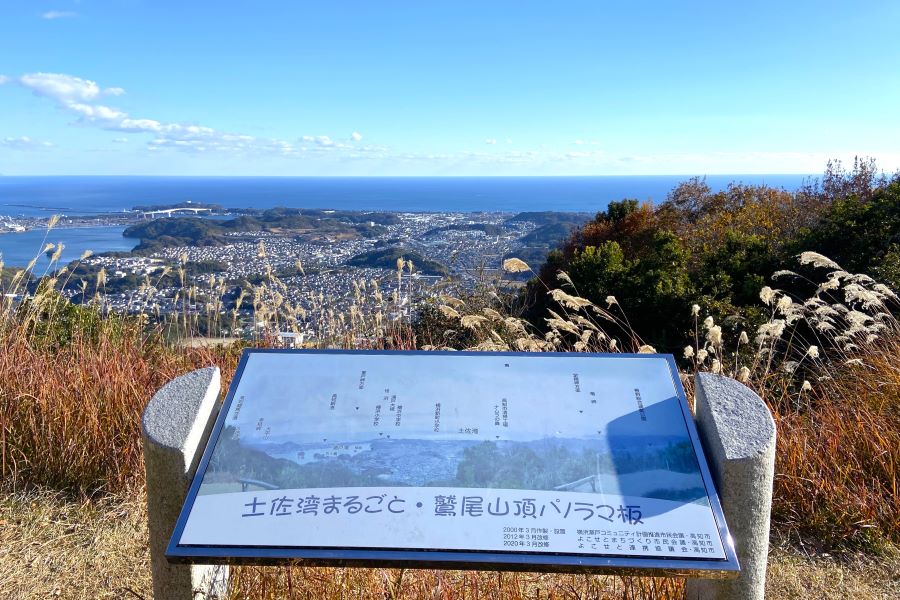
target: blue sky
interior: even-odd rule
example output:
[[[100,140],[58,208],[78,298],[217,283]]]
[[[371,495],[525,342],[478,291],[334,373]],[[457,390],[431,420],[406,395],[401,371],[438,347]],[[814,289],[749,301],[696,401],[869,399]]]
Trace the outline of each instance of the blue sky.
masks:
[[[102,0],[0,1],[0,174],[321,175],[565,175],[819,173],[827,159],[874,155],[886,170],[900,169],[900,45],[896,41],[900,1],[857,2],[522,2],[367,2]]]

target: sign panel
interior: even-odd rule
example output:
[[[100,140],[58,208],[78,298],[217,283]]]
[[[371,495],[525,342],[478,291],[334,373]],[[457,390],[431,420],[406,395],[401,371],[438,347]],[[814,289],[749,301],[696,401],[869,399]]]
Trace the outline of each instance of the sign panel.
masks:
[[[193,483],[167,553],[170,559],[203,562],[276,562],[293,557],[306,563],[546,570],[662,569],[671,573],[721,575],[738,569],[732,545],[671,356],[599,354],[248,350],[243,357]]]

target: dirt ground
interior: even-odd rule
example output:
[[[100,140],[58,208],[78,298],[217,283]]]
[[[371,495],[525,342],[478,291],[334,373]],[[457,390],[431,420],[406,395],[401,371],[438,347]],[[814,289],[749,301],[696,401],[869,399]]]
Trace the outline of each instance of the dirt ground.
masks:
[[[70,598],[74,599],[151,598],[143,493],[137,490],[124,496],[96,501],[74,501],[49,492],[0,493],[0,599]],[[884,600],[900,598],[900,555],[877,559],[858,558],[806,557],[791,549],[773,547],[770,559],[767,597],[774,599],[873,599]],[[348,590],[348,596],[382,598],[390,596],[388,589]],[[565,587],[550,584],[559,597],[566,598]],[[332,576],[345,580],[336,571]],[[539,597],[549,597],[546,590]],[[545,582],[548,576],[539,576]]]

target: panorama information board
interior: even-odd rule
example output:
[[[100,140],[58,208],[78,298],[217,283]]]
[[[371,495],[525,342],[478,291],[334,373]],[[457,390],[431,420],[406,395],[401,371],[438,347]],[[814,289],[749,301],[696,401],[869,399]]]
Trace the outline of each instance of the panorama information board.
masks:
[[[716,576],[737,572],[734,550],[671,355],[616,354],[246,350],[204,454],[167,551],[170,560],[200,562],[276,562],[302,558],[307,564],[382,565],[570,571],[648,570]]]

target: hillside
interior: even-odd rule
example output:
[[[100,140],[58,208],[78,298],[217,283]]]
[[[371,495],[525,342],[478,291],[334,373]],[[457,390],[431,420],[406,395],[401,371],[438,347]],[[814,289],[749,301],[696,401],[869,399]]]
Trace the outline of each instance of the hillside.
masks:
[[[483,223],[463,223],[459,224],[455,224],[434,228],[424,233],[426,237],[449,231],[481,231],[486,235],[493,236],[502,235],[505,230],[501,227],[496,225]]]
[[[396,270],[397,266],[397,260],[402,258],[407,261],[412,261],[416,272],[426,275],[447,276],[450,270],[443,264],[426,258],[417,252],[408,250],[398,247],[372,250],[353,257],[345,263],[350,266],[376,268]]]
[[[574,226],[582,224],[591,219],[591,215],[585,213],[581,213],[550,211],[527,211],[520,212],[506,220],[507,223],[529,222],[533,223],[539,227],[556,224],[568,224]]]
[[[377,237],[383,232],[382,225],[395,222],[396,216],[385,213],[370,213],[280,208],[276,208],[242,215],[228,220],[215,220],[198,217],[183,217],[161,218],[131,226],[125,229],[122,236],[141,239],[140,244],[135,248],[136,252],[146,251],[175,246],[218,246],[225,245],[225,235],[255,232],[288,233],[311,239],[319,239],[324,237],[365,238]]]
[[[676,187],[658,207],[627,199],[610,203],[607,209],[574,231],[558,250],[552,251],[526,295],[530,322],[543,329],[545,311],[560,306],[547,295],[545,286],[573,291],[602,307],[612,295],[627,311],[628,322],[642,339],[659,349],[677,353],[692,338],[693,320],[684,307],[698,304],[718,319],[728,318],[730,331],[755,330],[769,315],[759,308],[759,292],[765,285],[784,290],[794,298],[807,298],[813,291],[810,267],[795,268],[797,255],[810,251],[821,253],[848,271],[877,279],[896,288],[900,283],[900,176],[878,176],[874,164],[859,162],[851,172],[830,164],[820,187],[810,186],[793,192],[761,186],[735,184],[715,193],[700,179],[689,180]],[[561,270],[567,273],[571,282],[561,282],[556,276]]]

